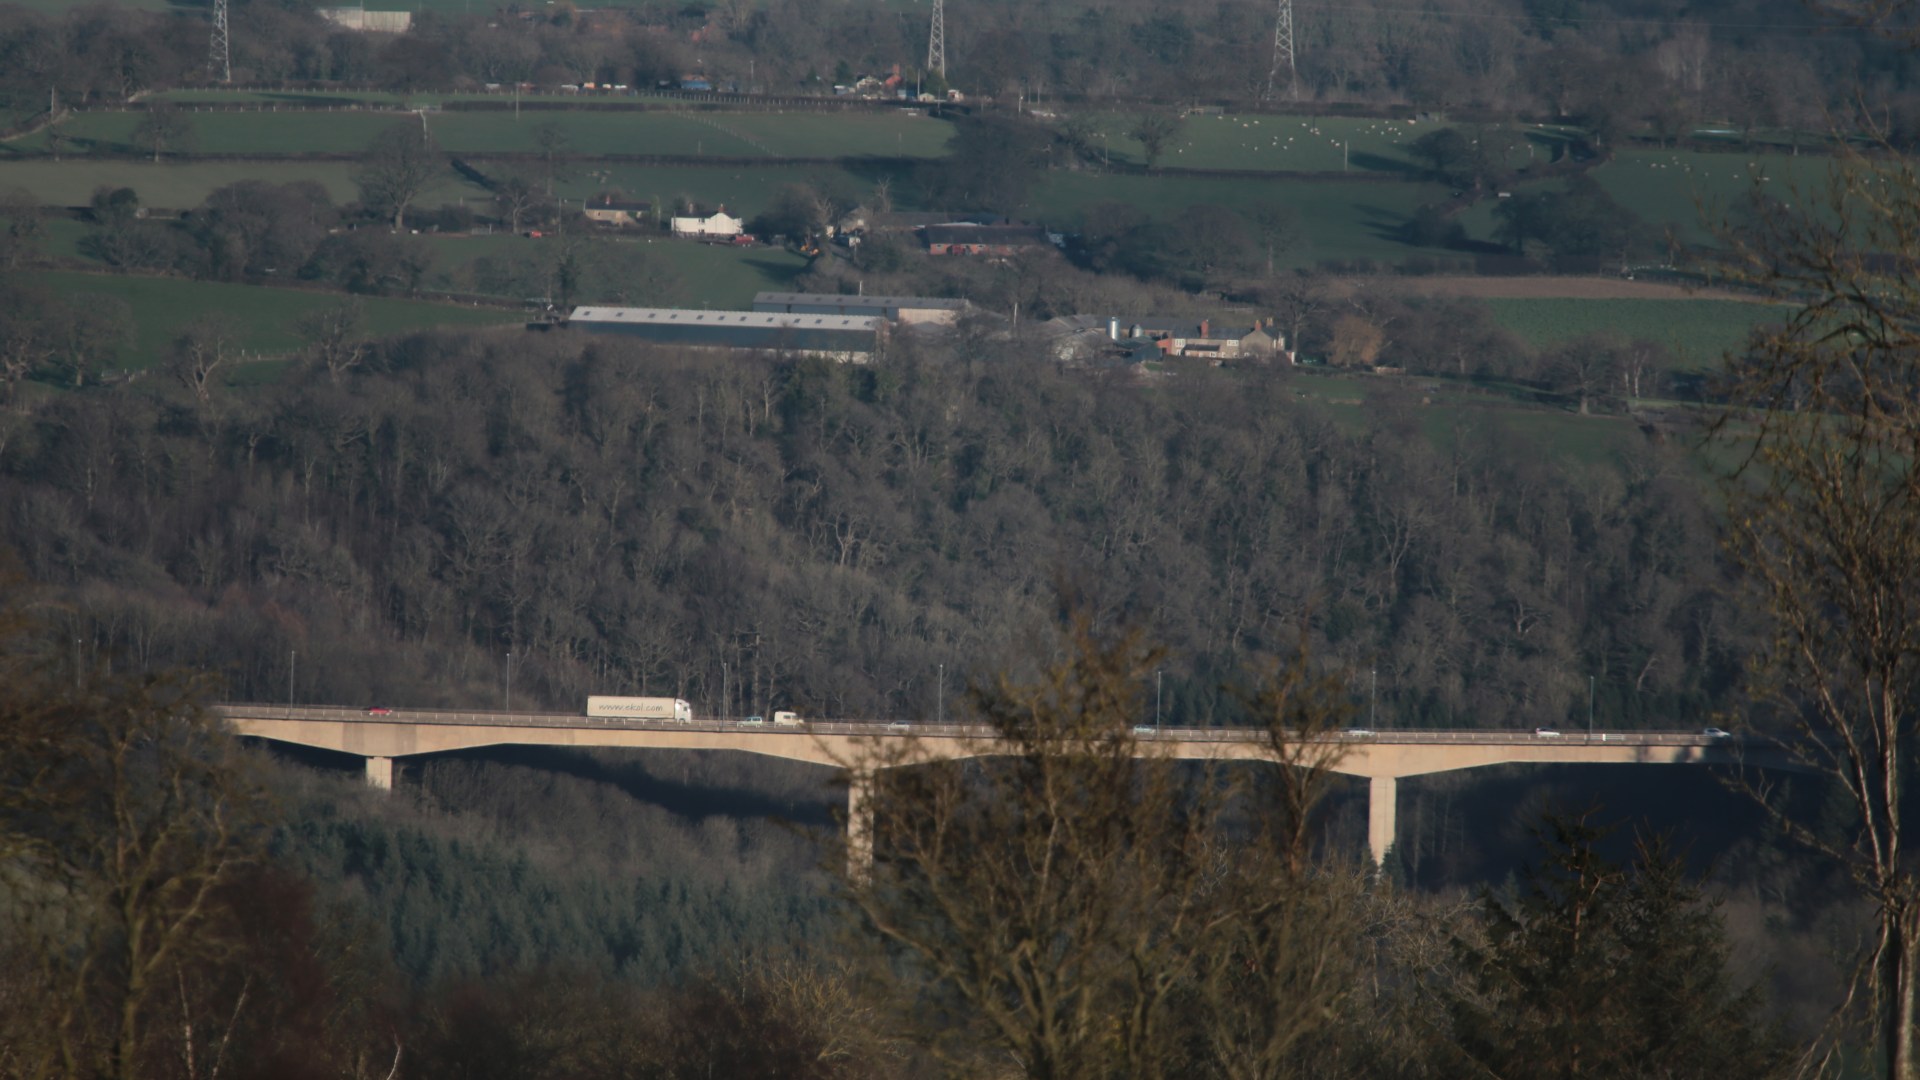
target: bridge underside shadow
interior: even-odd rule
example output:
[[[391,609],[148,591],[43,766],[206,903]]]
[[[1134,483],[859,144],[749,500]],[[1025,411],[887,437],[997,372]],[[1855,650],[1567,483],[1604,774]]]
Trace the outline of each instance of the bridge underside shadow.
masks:
[[[1624,768],[1602,764],[1500,765],[1399,779],[1397,822],[1390,862],[1395,872],[1417,888],[1436,890],[1503,880],[1540,856],[1533,832],[1547,814],[1572,815],[1594,810],[1593,823],[1618,827],[1602,846],[1608,858],[1630,860],[1637,831],[1667,832],[1693,872],[1704,873],[1764,841],[1768,813],[1749,796],[1727,784],[1737,771],[1731,765],[1688,768]],[[1789,796],[1803,803],[1817,802],[1817,784],[1812,777],[1780,778]]]
[[[740,751],[641,750],[500,745],[391,759],[391,783],[397,786],[429,786],[456,773],[529,770],[611,788],[625,796],[695,822],[712,817],[769,819],[802,828],[837,828],[836,810],[845,804],[845,789],[834,785],[835,769]],[[361,755],[248,736],[245,741],[279,761],[342,778],[360,779],[368,775],[367,760]]]

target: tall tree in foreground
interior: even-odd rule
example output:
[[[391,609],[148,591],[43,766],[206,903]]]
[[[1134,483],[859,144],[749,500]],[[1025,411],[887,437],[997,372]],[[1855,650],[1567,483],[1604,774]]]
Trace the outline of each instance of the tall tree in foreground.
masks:
[[[7,1075],[125,1078],[151,1074],[151,1062],[174,1033],[158,1017],[188,1010],[187,967],[210,956],[223,940],[219,893],[248,855],[259,800],[231,738],[200,706],[209,688],[196,678],[166,675],[119,680],[83,677],[21,610],[24,587],[15,579],[0,583],[0,819],[0,949],[9,962],[10,981],[32,1005],[28,1011],[0,1014],[0,1041]]]
[[[1006,756],[926,765],[907,764],[911,748],[875,754],[853,765],[857,814],[871,824],[871,866],[849,874],[848,889],[864,920],[862,934],[883,944],[882,977],[896,983],[895,1000],[916,1017],[940,1017],[939,1029],[917,1032],[933,1052],[962,1067],[988,1046],[1032,1078],[1215,1075],[1252,1078],[1292,1075],[1306,1040],[1325,1027],[1352,984],[1358,878],[1312,865],[1307,820],[1338,746],[1320,738],[1345,716],[1335,687],[1297,665],[1274,675],[1251,701],[1267,729],[1258,765],[1207,767],[1170,762],[1135,734],[1145,711],[1141,694],[1159,654],[1134,635],[1104,638],[1079,614],[1066,629],[1059,656],[1026,682],[1004,676],[970,695],[980,719],[995,732]]]
[[[1845,866],[1873,910],[1876,930],[1856,987],[1888,1074],[1898,1080],[1920,1076],[1915,1033],[1920,957],[1920,876],[1904,844],[1914,807],[1908,789],[1920,740],[1914,722],[1920,684],[1920,284],[1908,270],[1920,257],[1920,178],[1910,160],[1850,157],[1837,162],[1826,194],[1797,193],[1798,210],[1760,199],[1751,230],[1729,237],[1745,281],[1796,306],[1785,325],[1759,333],[1727,371],[1729,408],[1714,431],[1739,462],[1727,484],[1726,543],[1770,619],[1772,636],[1755,667],[1757,693],[1779,716],[1795,755],[1843,791],[1851,820],[1837,828],[1816,827],[1774,804],[1788,833]]]

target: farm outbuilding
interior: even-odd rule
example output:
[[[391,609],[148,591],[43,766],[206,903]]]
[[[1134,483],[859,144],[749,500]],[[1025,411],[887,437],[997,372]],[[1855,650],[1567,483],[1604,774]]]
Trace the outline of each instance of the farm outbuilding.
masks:
[[[588,199],[583,205],[583,213],[588,219],[597,223],[613,225],[618,227],[645,222],[653,212],[652,204],[646,202],[621,200],[605,196]]]
[[[795,314],[823,314],[877,317],[904,324],[951,324],[968,304],[965,300],[952,298],[894,296],[879,296],[770,292],[760,292],[754,297],[754,311]]]
[[[588,332],[617,335],[656,343],[697,347],[781,351],[826,356],[848,362],[866,362],[880,346],[886,321],[880,317],[790,313],[608,307],[576,307],[568,320],[568,327]]]
[[[980,224],[966,221],[924,227],[923,234],[929,253],[936,255],[1012,255],[1020,251],[1048,247],[1051,242],[1046,231],[1040,226],[1012,224]]]
[[[730,216],[722,209],[707,217],[679,216],[671,218],[671,231],[676,236],[706,239],[714,238],[725,239],[741,235],[745,224],[741,219]]]

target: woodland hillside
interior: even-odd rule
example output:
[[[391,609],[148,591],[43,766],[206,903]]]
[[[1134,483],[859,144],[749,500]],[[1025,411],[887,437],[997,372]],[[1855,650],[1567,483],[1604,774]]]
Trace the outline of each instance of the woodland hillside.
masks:
[[[1690,726],[1730,685],[1747,633],[1721,595],[1702,467],[1683,440],[1648,441],[1623,420],[1485,407],[1432,407],[1384,382],[1359,411],[1314,402],[1291,371],[1192,369],[1146,384],[1022,361],[1000,349],[902,344],[874,366],[844,367],[813,359],[660,352],[550,334],[424,334],[380,344],[372,363],[334,382],[322,368],[273,386],[185,397],[151,382],[48,397],[5,417],[0,442],[0,539],[18,550],[30,576],[62,590],[67,631],[82,664],[203,665],[221,673],[234,700],[498,706],[511,679],[515,703],[574,710],[589,692],[670,693],[723,716],[794,707],[812,715],[916,717],[935,713],[942,664],[950,691],[1046,620],[1061,585],[1166,642],[1165,712],[1180,723],[1232,723],[1236,707],[1221,686],[1245,657],[1291,650],[1305,627],[1317,656],[1371,675],[1354,689],[1387,725],[1524,727],[1586,715],[1589,676],[1602,725]]]

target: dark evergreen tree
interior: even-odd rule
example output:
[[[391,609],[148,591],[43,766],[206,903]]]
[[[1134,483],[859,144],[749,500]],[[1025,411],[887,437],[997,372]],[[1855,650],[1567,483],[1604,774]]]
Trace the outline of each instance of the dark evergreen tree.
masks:
[[[1438,1051],[1443,1075],[1518,1078],[1601,1078],[1679,1080],[1786,1076],[1788,1069],[1756,988],[1739,986],[1727,968],[1728,946],[1715,906],[1688,877],[1681,861],[1662,838],[1641,836],[1631,862],[1621,866],[1599,850],[1610,830],[1593,824],[1590,812],[1574,817],[1549,816],[1534,832],[1543,854],[1508,895],[1490,890],[1483,898],[1479,923],[1457,941],[1462,980],[1447,995],[1451,1032]]]

